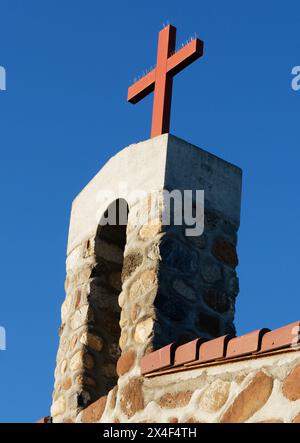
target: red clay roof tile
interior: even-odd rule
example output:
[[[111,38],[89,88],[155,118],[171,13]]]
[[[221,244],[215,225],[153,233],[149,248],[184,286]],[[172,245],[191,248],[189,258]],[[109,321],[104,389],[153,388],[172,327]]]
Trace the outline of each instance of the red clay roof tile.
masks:
[[[300,349],[300,321],[298,321],[272,331],[265,328],[237,337],[231,335],[227,335],[206,341],[200,337],[194,340],[179,346],[173,343],[149,354],[143,357],[141,361],[141,371],[143,375],[157,371],[159,375],[160,370],[164,373],[163,369],[170,371],[179,371],[181,364],[186,369],[191,367],[208,363],[209,364],[219,360],[223,362],[238,357],[254,355],[253,357],[279,350],[285,348],[291,348]]]
[[[300,321],[295,322],[283,327],[273,330],[265,334],[262,339],[261,349],[260,351],[261,353],[286,347],[300,343],[300,333],[299,335],[300,327]]]
[[[142,375],[161,369],[163,369],[172,366],[174,358],[174,352],[176,347],[175,343],[172,343],[158,350],[154,351],[149,354],[145,355],[141,360],[141,371]]]
[[[174,366],[182,365],[199,359],[199,350],[200,344],[207,340],[204,338],[198,338],[194,340],[184,344],[178,347],[175,351]]]
[[[255,331],[251,332],[244,335],[233,338],[228,342],[226,353],[226,358],[231,358],[244,355],[250,354],[259,351],[261,346],[262,337],[266,333],[271,330],[265,328]]]
[[[234,336],[232,335],[228,334],[221,337],[216,338],[205,342],[200,345],[199,353],[199,357],[198,361],[186,364],[186,367],[196,363],[202,363],[212,361],[218,359],[224,358],[226,354],[226,350],[228,341]]]

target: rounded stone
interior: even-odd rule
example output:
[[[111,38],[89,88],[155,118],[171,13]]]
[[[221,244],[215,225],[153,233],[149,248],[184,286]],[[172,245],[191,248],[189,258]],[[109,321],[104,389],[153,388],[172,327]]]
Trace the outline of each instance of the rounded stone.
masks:
[[[103,342],[102,338],[93,334],[86,332],[84,332],[80,338],[80,342],[86,346],[87,346],[96,351],[99,352],[102,350],[103,346]]]
[[[82,368],[83,364],[82,359],[83,355],[83,351],[81,350],[77,352],[76,352],[72,358],[71,357],[70,364],[70,370],[74,372],[75,371],[81,368]]]
[[[72,387],[72,382],[71,378],[67,378],[64,382],[63,385],[63,389],[66,390],[70,389],[71,385]]]
[[[104,412],[106,405],[107,400],[107,396],[102,396],[95,402],[90,405],[86,408],[84,409],[81,420],[84,423],[94,423],[98,422],[101,418]]]
[[[120,405],[123,412],[125,414],[130,418],[134,416],[137,412],[143,410],[144,408],[143,383],[143,378],[134,378],[136,379],[131,379],[128,383],[123,389],[121,393],[120,400]]]
[[[215,263],[214,262],[209,260],[209,261],[204,262],[202,267],[201,268],[201,273],[204,280],[209,283],[213,283],[221,279],[222,275],[221,274],[220,266],[219,266]]]
[[[285,379],[282,386],[282,390],[284,395],[288,400],[293,401],[300,399],[300,365],[298,365],[291,371]]]
[[[61,364],[61,366],[60,371],[61,375],[65,374],[68,364],[68,361],[65,359],[64,359]]]
[[[192,302],[196,300],[196,295],[194,290],[189,286],[185,284],[182,280],[176,279],[175,279],[173,283],[173,288],[188,301]]]
[[[134,337],[136,343],[140,344],[144,344],[147,340],[151,334],[153,330],[153,326],[154,322],[152,318],[150,316],[149,318],[138,323],[135,330]]]
[[[158,403],[160,407],[165,408],[174,408],[186,406],[189,402],[192,396],[193,392],[191,391],[179,391],[181,392],[173,393],[167,393],[165,394],[160,398]]]
[[[224,239],[216,239],[213,244],[212,251],[213,255],[223,262],[224,264],[233,268],[235,268],[238,264],[238,259],[235,246],[231,243]]]
[[[200,399],[199,404],[200,409],[209,412],[215,412],[219,410],[226,402],[228,398],[231,384],[228,382],[217,379],[217,380],[213,381],[209,386],[204,392]]]
[[[128,372],[132,367],[134,363],[135,359],[135,354],[133,350],[131,350],[122,354],[117,363],[117,372],[118,376],[121,376]]]
[[[199,259],[197,251],[194,250],[184,243],[176,240],[170,237],[165,237],[162,241],[160,247],[160,252],[162,264],[167,267],[179,273],[189,275],[193,274],[198,271],[199,267]]]
[[[225,412],[221,419],[221,423],[241,423],[246,421],[265,405],[272,392],[273,386],[273,378],[262,371],[259,371],[254,377],[246,388],[241,392],[240,392],[231,405]]]
[[[226,292],[217,288],[205,288],[203,292],[203,297],[205,302],[209,307],[218,312],[221,313],[227,312],[231,307],[231,301]]]
[[[160,287],[157,292],[154,302],[155,308],[162,314],[169,319],[173,321],[180,321],[186,319],[190,312],[191,312],[191,308],[186,304],[184,299],[174,292],[170,291],[167,287],[164,288]]]
[[[129,292],[129,296],[131,301],[137,298],[140,298],[144,296],[149,292],[156,286],[157,282],[157,278],[156,271],[154,270],[145,270],[141,275],[139,279],[133,283],[131,287]]]

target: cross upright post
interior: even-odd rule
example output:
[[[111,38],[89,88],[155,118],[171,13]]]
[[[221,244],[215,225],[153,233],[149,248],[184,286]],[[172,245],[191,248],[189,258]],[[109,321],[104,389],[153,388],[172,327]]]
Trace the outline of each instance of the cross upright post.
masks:
[[[167,75],[167,61],[171,54],[175,51],[176,39],[176,28],[170,25],[164,28],[159,34],[157,56],[156,73],[153,106],[151,137],[152,137],[169,132],[172,94],[173,78],[171,75]]]
[[[162,134],[169,133],[170,123],[173,77],[182,70],[194,61],[203,55],[203,42],[196,38],[192,40],[175,53],[176,39],[176,27],[169,25],[162,29],[159,34],[156,67],[142,78],[129,87],[128,92],[128,102],[135,104],[154,90],[151,137],[155,137]]]

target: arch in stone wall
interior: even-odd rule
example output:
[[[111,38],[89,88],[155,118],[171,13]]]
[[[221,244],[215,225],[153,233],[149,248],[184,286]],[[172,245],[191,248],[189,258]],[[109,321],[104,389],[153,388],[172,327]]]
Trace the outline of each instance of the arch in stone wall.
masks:
[[[119,325],[121,309],[118,302],[118,298],[122,288],[121,278],[124,250],[126,242],[126,224],[124,224],[124,217],[120,220],[120,212],[128,214],[128,207],[127,202],[123,199],[119,199],[110,204],[99,224],[95,238],[94,252],[96,263],[91,275],[89,300],[93,311],[93,321],[89,328],[91,334],[101,338],[101,342],[99,352],[95,351],[93,356],[95,363],[93,370],[93,379],[97,382],[92,397],[97,398],[107,394],[117,383],[117,376],[116,367],[117,361],[121,353],[119,346],[119,342],[121,330]],[[115,224],[108,224],[102,225],[103,218],[106,218],[109,211],[116,214]]]

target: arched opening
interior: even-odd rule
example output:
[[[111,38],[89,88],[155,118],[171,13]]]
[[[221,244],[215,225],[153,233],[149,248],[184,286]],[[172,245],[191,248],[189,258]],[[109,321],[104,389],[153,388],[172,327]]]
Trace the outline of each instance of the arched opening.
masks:
[[[116,370],[117,361],[121,353],[119,346],[119,342],[121,330],[119,325],[121,309],[118,302],[118,298],[122,289],[121,276],[123,261],[124,250],[126,242],[126,232],[128,209],[127,201],[120,199],[113,202],[108,208],[99,224],[95,241],[95,249],[96,265],[91,275],[90,292],[89,300],[93,308],[94,317],[91,326],[91,332],[102,339],[101,348],[94,356],[95,360],[95,365],[93,372],[96,383],[92,400],[96,400],[101,396],[106,395],[117,383],[118,376]],[[103,225],[103,219],[107,220],[108,214],[114,214],[107,224]],[[124,214],[126,215],[125,221]]]

